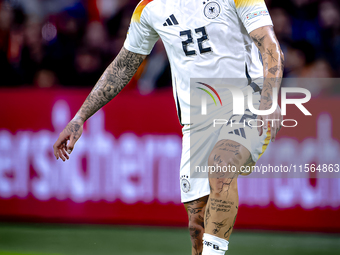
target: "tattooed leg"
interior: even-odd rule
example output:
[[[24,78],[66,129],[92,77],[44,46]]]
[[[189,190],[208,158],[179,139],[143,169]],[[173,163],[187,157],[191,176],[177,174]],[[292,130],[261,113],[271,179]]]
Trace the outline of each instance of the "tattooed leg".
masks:
[[[192,245],[192,255],[198,255],[202,254],[203,244],[203,239],[202,241],[204,230],[204,214],[206,205],[208,198],[208,196],[206,196],[190,202],[184,204],[188,214],[189,220],[189,227]]]
[[[213,174],[209,173],[209,181],[211,190],[207,204],[205,216],[205,233],[216,236],[225,240],[229,240],[236,218],[238,210],[238,200],[237,179],[239,172],[241,166],[250,164],[251,158],[250,152],[243,146],[231,140],[220,140],[215,146],[209,158],[209,166],[214,166],[217,170],[217,166],[228,167],[224,169],[236,169],[236,172],[231,171],[223,172],[216,172]]]

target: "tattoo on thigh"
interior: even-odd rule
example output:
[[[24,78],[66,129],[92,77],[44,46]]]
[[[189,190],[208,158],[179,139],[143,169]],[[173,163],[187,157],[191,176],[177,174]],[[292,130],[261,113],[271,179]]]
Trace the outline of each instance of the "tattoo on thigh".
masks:
[[[252,165],[256,162],[253,161],[251,154],[247,160],[244,165],[247,166]]]
[[[227,151],[233,153],[235,154],[233,155],[239,155],[239,150],[235,150],[226,148],[220,148],[219,150],[223,151]]]
[[[228,151],[234,153],[234,155],[238,155],[239,153],[240,145],[236,145],[226,142],[224,142],[220,144],[215,148],[219,148],[217,149],[224,151]]]
[[[222,161],[220,157],[220,155],[215,155],[214,158],[214,165],[218,165],[222,163]]]

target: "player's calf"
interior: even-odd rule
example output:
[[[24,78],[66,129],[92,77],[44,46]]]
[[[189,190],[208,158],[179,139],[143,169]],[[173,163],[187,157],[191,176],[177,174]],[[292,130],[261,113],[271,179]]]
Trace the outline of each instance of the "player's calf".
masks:
[[[206,196],[190,202],[184,204],[188,214],[189,220],[189,228],[192,245],[192,255],[202,254],[203,246],[204,223],[204,214],[208,197],[209,196]]]
[[[209,173],[210,193],[206,209],[205,218],[205,233],[203,238],[204,240],[203,255],[224,254],[228,247],[228,241],[232,232],[238,210],[238,201],[237,178],[239,174],[240,167],[246,164],[250,157],[249,151],[243,146],[231,140],[222,140],[216,144],[209,158],[209,164],[211,172]]]

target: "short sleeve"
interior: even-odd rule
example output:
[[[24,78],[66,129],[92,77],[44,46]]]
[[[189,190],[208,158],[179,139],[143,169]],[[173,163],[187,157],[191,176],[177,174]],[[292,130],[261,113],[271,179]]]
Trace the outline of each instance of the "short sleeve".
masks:
[[[273,25],[272,21],[265,3],[264,0],[231,0],[234,1],[234,2],[237,14],[242,21],[248,33],[249,33],[256,29],[264,26]]]
[[[132,52],[144,55],[148,55],[151,51],[155,44],[159,38],[159,36],[156,32],[150,25],[149,18],[149,14],[150,10],[148,10],[148,5],[153,0],[142,0],[137,6],[133,14],[128,32],[127,37],[124,43],[124,47],[128,50]]]

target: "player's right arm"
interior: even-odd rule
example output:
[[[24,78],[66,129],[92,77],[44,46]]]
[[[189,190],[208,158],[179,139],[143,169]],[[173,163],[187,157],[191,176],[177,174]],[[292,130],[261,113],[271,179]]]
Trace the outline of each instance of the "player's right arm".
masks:
[[[132,16],[130,26],[124,46],[116,58],[107,68],[73,119],[68,124],[62,132],[53,147],[56,159],[60,158],[64,161],[69,158],[69,155],[72,151],[76,142],[81,136],[84,122],[117,95],[131,79],[136,72],[142,62],[151,51],[159,36],[153,28],[150,19],[152,16],[152,9],[148,8],[152,1],[148,0],[142,0],[137,6]]]
[[[128,83],[134,75],[146,56],[141,54],[131,52],[123,47],[118,55],[112,63],[107,68],[88,96],[83,104],[75,116],[60,134],[58,139],[53,147],[56,159],[60,158],[64,161],[70,157],[67,155],[71,153],[77,140],[79,139],[82,133],[84,122],[116,96]]]

